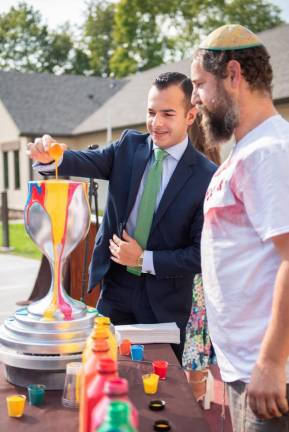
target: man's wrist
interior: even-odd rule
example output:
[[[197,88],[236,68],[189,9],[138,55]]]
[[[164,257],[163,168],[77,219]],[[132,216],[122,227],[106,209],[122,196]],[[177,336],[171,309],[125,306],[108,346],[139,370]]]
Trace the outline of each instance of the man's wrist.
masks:
[[[281,368],[285,367],[287,361],[287,357],[285,356],[278,356],[278,352],[276,355],[271,354],[270,356],[262,355],[259,356],[256,363],[259,367],[268,367],[268,366],[273,368],[278,367],[276,368]]]
[[[52,164],[55,163],[55,159],[53,159],[49,162],[43,163],[44,162],[39,162],[39,164],[43,166],[47,166]]]

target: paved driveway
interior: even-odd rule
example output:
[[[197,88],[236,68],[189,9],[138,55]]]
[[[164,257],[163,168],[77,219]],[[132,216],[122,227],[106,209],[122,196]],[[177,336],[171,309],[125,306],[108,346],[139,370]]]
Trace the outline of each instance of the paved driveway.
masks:
[[[40,264],[40,261],[31,259],[24,258],[6,254],[0,254],[0,322],[2,322],[5,317],[14,312],[17,307],[16,302],[19,301],[28,299],[34,285]]]

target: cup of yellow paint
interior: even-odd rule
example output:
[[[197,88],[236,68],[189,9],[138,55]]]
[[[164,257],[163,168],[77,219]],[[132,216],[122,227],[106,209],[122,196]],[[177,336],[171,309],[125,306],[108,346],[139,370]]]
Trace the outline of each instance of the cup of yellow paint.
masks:
[[[159,375],[152,373],[150,374],[146,374],[142,376],[143,384],[145,393],[148,394],[154,394],[157,392],[159,379]]]
[[[26,399],[26,396],[24,395],[15,394],[7,397],[6,396],[8,415],[11,417],[22,417],[24,411]]]

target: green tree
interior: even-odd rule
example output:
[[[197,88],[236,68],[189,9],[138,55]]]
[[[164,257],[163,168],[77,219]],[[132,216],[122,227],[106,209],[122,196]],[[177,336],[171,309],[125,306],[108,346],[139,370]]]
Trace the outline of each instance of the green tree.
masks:
[[[17,7],[13,7],[6,13],[0,14],[0,69],[60,73],[94,74],[100,76],[108,76],[113,75],[118,78],[140,71],[148,69],[168,61],[177,61],[189,54],[202,35],[225,23],[237,22],[246,26],[257,32],[274,27],[282,23],[280,16],[280,9],[273,5],[267,0],[169,0],[157,2],[153,0],[89,0],[86,19],[79,37],[67,24],[51,32],[44,23],[40,13],[24,2],[19,3]]]
[[[187,54],[192,48],[192,44],[197,44],[201,37],[209,33],[216,28],[224,24],[234,23],[238,23],[249,28],[255,33],[278,26],[283,22],[280,16],[281,10],[276,6],[266,0],[193,0],[183,0],[180,5],[179,12],[173,20],[177,32],[177,36],[174,50],[180,51],[183,54]]]
[[[162,63],[165,57],[166,52],[172,45],[173,38],[168,36],[162,32],[162,27],[168,21],[173,2],[169,0],[165,2],[156,2],[153,0],[120,0],[116,6],[114,31],[113,35],[115,43],[115,50],[110,60],[110,66],[113,73],[118,77],[124,76],[130,73],[134,73],[138,70],[145,70],[158,65]]]
[[[49,32],[47,25],[43,24],[41,13],[24,2],[20,2],[17,7],[11,7],[9,11],[0,15],[0,69],[5,70],[15,69],[20,71],[51,72],[83,73],[88,67],[88,59],[85,52],[76,47],[72,33],[67,25],[57,30]]]
[[[113,52],[114,43],[113,38],[113,33],[115,5],[107,0],[92,0],[88,6],[88,12],[85,25],[84,26],[84,43],[86,44],[89,54],[89,67],[93,74],[101,76],[106,76],[110,75],[110,68],[109,64],[110,58]]]
[[[36,70],[40,70],[42,65],[42,57],[45,44],[45,48],[48,35],[47,27],[41,24],[41,16],[39,12],[35,11],[24,3],[20,3],[18,7],[12,7],[8,12],[0,15],[0,65],[1,69],[14,69],[31,71]]]
[[[265,0],[181,0],[166,0],[166,2],[156,2],[152,0],[119,0],[116,6],[113,37],[115,44],[115,49],[110,60],[110,69],[118,78],[140,70],[144,70],[169,60],[175,61],[189,54],[202,35],[206,34],[222,24],[238,22],[257,32],[274,27],[282,23],[280,16],[280,9]]]
[[[64,69],[68,68],[68,57],[70,52],[73,48],[73,43],[69,34],[66,30],[60,33],[56,32],[49,33],[43,45],[46,46],[46,50],[44,51],[40,60],[41,62],[41,67],[42,71],[52,72],[51,73],[60,71]]]

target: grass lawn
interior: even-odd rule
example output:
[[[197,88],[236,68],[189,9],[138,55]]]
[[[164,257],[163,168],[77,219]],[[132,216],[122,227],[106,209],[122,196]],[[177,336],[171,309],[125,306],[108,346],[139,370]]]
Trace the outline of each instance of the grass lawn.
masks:
[[[27,234],[25,229],[23,223],[9,223],[9,232],[10,246],[14,248],[10,253],[14,255],[17,255],[29,258],[37,259],[41,259],[41,253],[39,249],[35,245]],[[2,245],[2,225],[0,222],[0,248]],[[7,252],[2,252],[5,253]]]

